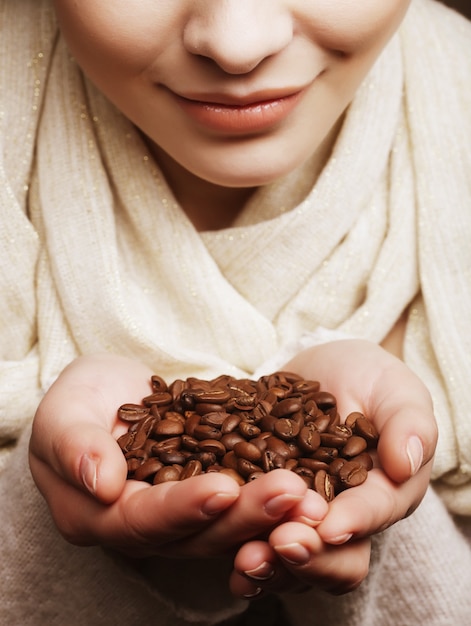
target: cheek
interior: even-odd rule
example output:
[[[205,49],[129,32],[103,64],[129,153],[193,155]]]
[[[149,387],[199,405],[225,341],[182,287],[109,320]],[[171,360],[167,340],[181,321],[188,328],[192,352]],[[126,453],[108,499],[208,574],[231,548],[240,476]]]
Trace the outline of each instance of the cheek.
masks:
[[[156,42],[163,42],[159,32],[154,32],[160,23],[153,10],[146,9],[139,12],[139,3],[116,0],[112,2],[98,2],[94,0],[83,0],[79,3],[72,0],[54,0],[55,9],[60,28],[72,54],[87,75],[98,84],[102,80],[109,81],[113,76],[134,75],[145,69],[150,61],[158,53],[155,49]]]
[[[319,0],[315,14],[311,20],[312,31],[319,43],[326,48],[346,55],[376,53],[380,50],[397,29],[405,15],[412,0],[346,0],[339,0],[335,2],[331,0]]]

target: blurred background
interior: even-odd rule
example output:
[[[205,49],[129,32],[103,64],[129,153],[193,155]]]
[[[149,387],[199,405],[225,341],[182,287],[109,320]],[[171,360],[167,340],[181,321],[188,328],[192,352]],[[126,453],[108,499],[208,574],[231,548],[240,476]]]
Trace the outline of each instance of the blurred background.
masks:
[[[443,0],[444,3],[453,8],[459,11],[471,19],[471,0]]]

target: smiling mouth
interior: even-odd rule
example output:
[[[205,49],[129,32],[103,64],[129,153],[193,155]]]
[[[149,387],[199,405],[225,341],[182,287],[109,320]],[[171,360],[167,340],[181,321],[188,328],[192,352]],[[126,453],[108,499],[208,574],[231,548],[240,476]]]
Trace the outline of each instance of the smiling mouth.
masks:
[[[300,90],[290,94],[252,102],[242,103],[213,102],[188,98],[174,94],[177,103],[188,117],[199,125],[211,130],[225,133],[234,134],[261,132],[279,124],[286,119],[299,102],[304,90]]]

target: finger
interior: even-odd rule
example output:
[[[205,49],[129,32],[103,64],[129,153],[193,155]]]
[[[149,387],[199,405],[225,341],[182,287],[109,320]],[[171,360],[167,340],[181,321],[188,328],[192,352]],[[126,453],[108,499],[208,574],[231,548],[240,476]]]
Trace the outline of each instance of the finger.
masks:
[[[85,490],[104,502],[110,502],[117,498],[123,487],[126,474],[126,467],[123,456],[115,440],[120,432],[126,430],[125,424],[118,425],[117,410],[122,403],[143,397],[149,390],[150,373],[146,367],[112,355],[79,358],[64,371],[48,392],[38,408],[33,424],[30,446],[30,455],[51,466],[57,474],[77,487]]]
[[[284,592],[297,592],[306,589],[305,582],[299,580],[295,575],[286,569],[273,548],[268,542],[259,540],[245,543],[238,552],[234,560],[234,568],[229,581],[231,591],[236,597],[245,598],[252,598],[260,595],[265,592],[273,593]]]
[[[46,458],[47,462],[56,474],[72,485],[92,495],[101,501],[108,504],[115,501],[123,490],[127,476],[127,462],[114,437],[104,427],[84,422],[70,425],[57,434],[48,451],[40,456],[36,453],[37,447],[34,443],[42,436],[38,434],[31,440],[30,451],[30,466],[32,474],[39,488],[43,492],[43,487],[41,478],[42,474],[37,470]]]
[[[156,554],[166,554],[168,550],[175,556],[198,556],[186,552],[192,545],[177,546],[175,542],[193,535],[202,528],[212,523],[215,517],[232,504],[238,497],[240,488],[234,480],[221,474],[207,474],[179,482],[172,482],[151,486],[141,481],[127,481],[124,489],[118,500],[110,505],[101,503],[64,482],[45,464],[39,462],[38,472],[41,476],[44,496],[48,502],[51,514],[61,534],[70,542],[77,545],[91,545],[100,544],[128,551],[134,556]]]
[[[319,534],[325,542],[337,545],[348,541],[353,537],[364,537],[382,531],[410,514],[418,506],[424,495],[429,481],[429,467],[426,467],[408,481],[402,484],[398,484],[390,480],[386,474],[380,469],[371,470],[365,483],[341,493],[330,503],[329,511],[324,519],[317,528]]]
[[[360,411],[373,421],[380,434],[378,452],[381,464],[392,479],[398,482],[404,482],[431,460],[435,450],[438,434],[430,393],[420,379],[399,359],[372,342],[360,340],[340,340],[305,351],[293,361],[293,367],[320,381],[322,387],[335,395],[340,416],[345,419],[350,412]],[[290,362],[286,367],[292,367]]]
[[[295,507],[301,503],[307,492],[307,487],[303,480],[293,473],[287,470],[275,470],[243,486],[238,499],[209,529],[199,535],[198,539],[201,543],[202,551],[209,549],[212,553],[220,553],[238,547],[245,541],[255,538],[268,531]]]
[[[430,462],[434,454],[438,437],[438,431],[433,411],[432,401],[428,392],[419,380],[413,376],[407,384],[398,389],[394,389],[395,383],[394,372],[390,372],[389,377],[390,389],[382,395],[380,400],[372,403],[368,411],[376,425],[380,434],[378,445],[378,454],[380,463],[388,475],[396,482],[402,482],[407,480]]]
[[[318,587],[330,593],[339,594],[347,593],[358,587],[368,574],[370,557],[370,542],[368,538],[349,542],[340,546],[333,546],[325,544],[315,529],[310,528],[306,525],[293,522],[289,522],[281,525],[274,529],[269,538],[269,542],[286,569],[298,580],[300,584]]]
[[[279,564],[277,555],[268,543],[260,540],[245,543],[238,552],[234,560],[234,569],[230,576],[229,583],[230,589],[235,597],[246,598],[252,598],[260,595],[269,581],[279,574],[277,571],[278,564],[278,570],[283,569]]]

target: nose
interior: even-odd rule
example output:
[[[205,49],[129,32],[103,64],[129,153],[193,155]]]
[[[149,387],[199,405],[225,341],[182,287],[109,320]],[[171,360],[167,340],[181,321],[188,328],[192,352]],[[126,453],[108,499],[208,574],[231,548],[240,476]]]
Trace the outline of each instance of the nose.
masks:
[[[288,11],[282,8],[282,4],[276,0],[193,0],[192,7],[183,32],[183,43],[189,53],[210,59],[228,74],[242,74],[250,72],[260,64],[263,60],[276,54],[285,48],[293,37],[292,19]]]

